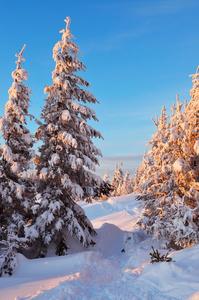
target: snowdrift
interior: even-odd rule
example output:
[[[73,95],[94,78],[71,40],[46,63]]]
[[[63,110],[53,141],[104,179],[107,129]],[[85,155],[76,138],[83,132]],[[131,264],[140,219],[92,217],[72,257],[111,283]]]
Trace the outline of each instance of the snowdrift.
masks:
[[[0,300],[27,300],[33,299],[42,300],[46,299],[51,300],[70,300],[94,299],[98,300],[113,299],[135,299],[139,300],[148,299],[172,299],[187,299],[194,300],[199,299],[199,244],[183,250],[170,252],[173,261],[150,264],[150,254],[152,245],[163,254],[167,252],[159,247],[158,242],[152,242],[151,238],[145,236],[144,232],[137,228],[136,224],[140,217],[142,210],[139,203],[135,199],[135,194],[131,194],[126,196],[111,198],[106,202],[102,201],[97,201],[90,204],[83,202],[79,202],[96,229],[98,234],[95,239],[96,245],[87,249],[83,248],[77,241],[72,238],[70,240],[70,255],[59,257],[53,257],[49,250],[48,257],[41,259],[29,260],[18,254],[19,265],[12,277],[4,277],[0,278]]]

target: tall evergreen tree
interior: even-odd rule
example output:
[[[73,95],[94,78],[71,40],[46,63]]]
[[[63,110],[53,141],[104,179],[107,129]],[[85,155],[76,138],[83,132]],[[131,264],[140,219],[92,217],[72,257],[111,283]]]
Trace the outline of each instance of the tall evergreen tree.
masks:
[[[154,162],[148,169],[150,170],[148,178],[149,180],[145,186],[145,190],[143,195],[138,197],[144,200],[144,216],[142,220],[142,225],[149,233],[153,233],[153,238],[161,240],[164,247],[184,247],[198,242],[199,237],[198,232],[199,224],[198,220],[199,204],[198,200],[199,190],[194,171],[191,164],[192,146],[196,143],[188,138],[189,129],[192,121],[187,113],[187,108],[185,102],[185,110],[182,112],[182,106],[177,97],[177,106],[173,105],[172,110],[173,112],[168,125],[166,121],[158,123],[158,127],[157,134],[152,136],[152,140],[149,142],[151,149],[149,153],[150,159]],[[163,131],[159,129],[159,124],[165,124],[162,128],[166,128]],[[161,119],[165,119],[164,115],[162,110]],[[159,135],[158,143],[155,143]],[[196,136],[191,137],[195,139]]]
[[[199,65],[198,67],[195,74],[190,75],[190,77],[192,77],[193,86],[190,92],[190,94],[192,97],[186,108],[186,113],[188,121],[188,126],[186,134],[189,141],[191,152],[192,150],[192,155],[196,154],[194,149],[195,143],[199,138],[199,104],[198,106],[199,98]]]
[[[74,39],[69,29],[70,23],[70,19],[68,16],[65,21],[67,27],[61,31],[62,35],[62,40],[55,45],[53,51],[53,57],[56,64],[55,69],[52,73],[53,83],[51,86],[46,86],[45,91],[48,95],[45,101],[46,103],[42,111],[41,117],[45,123],[40,125],[35,134],[36,140],[42,140],[43,144],[39,149],[39,155],[36,159],[37,169],[37,173],[42,182],[39,190],[41,202],[32,224],[27,233],[33,240],[37,238],[38,244],[37,243],[38,256],[43,250],[44,256],[48,245],[53,240],[56,244],[56,250],[59,255],[64,254],[68,247],[67,242],[64,238],[64,230],[66,229],[70,235],[74,236],[86,247],[93,243],[91,236],[96,233],[81,207],[74,200],[78,198],[91,199],[94,195],[95,187],[101,184],[103,180],[90,171],[95,171],[95,165],[99,164],[97,156],[101,156],[101,152],[93,143],[92,138],[102,138],[101,134],[96,130],[86,123],[91,119],[98,121],[94,110],[83,104],[90,103],[94,104],[98,102],[94,95],[80,86],[88,88],[91,85],[81,77],[76,74],[78,71],[85,70],[85,67],[78,57],[80,53],[79,49],[72,39]]]
[[[155,125],[156,125],[157,129],[157,133],[152,135],[152,139],[148,142],[147,146],[151,147],[147,154],[146,151],[141,165],[139,173],[139,186],[142,192],[146,193],[148,199],[150,196],[150,192],[153,199],[155,193],[157,198],[159,196],[160,190],[159,190],[161,186],[165,176],[164,172],[162,172],[165,163],[164,158],[168,153],[166,150],[165,146],[168,140],[170,124],[167,123],[168,116],[166,114],[166,110],[164,105],[159,118],[156,115],[156,121],[152,120]]]
[[[27,80],[27,76],[28,72],[22,68],[21,63],[26,60],[22,57],[26,44],[17,56],[18,60],[16,62],[17,66],[16,70],[11,73],[14,81],[9,91],[9,100],[6,104],[5,111],[5,116],[0,119],[0,127],[5,143],[1,148],[0,173],[0,223],[1,227],[0,232],[0,238],[2,247],[7,250],[3,250],[3,256],[1,260],[2,266],[5,272],[11,273],[12,271],[14,258],[13,257],[16,248],[17,248],[21,245],[20,238],[24,237],[24,227],[31,215],[31,207],[33,203],[34,195],[34,186],[32,186],[30,180],[22,177],[24,171],[25,172],[31,168],[31,161],[34,156],[34,150],[32,150],[34,142],[33,138],[26,126],[30,99],[29,95],[32,91],[22,82]]]

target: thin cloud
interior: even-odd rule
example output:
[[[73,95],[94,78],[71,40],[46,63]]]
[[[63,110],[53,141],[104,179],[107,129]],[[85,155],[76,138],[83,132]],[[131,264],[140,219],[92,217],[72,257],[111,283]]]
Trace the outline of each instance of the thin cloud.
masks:
[[[128,170],[130,173],[132,177],[133,177],[136,167],[138,167],[142,161],[143,155],[143,153],[139,153],[135,154],[136,153],[132,153],[128,154],[123,154],[107,156],[104,157],[99,160],[100,166],[96,168],[96,171],[99,176],[103,177],[107,169],[109,172],[110,177],[113,175],[116,163],[122,163],[122,169],[124,173]]]
[[[111,14],[118,15],[121,17],[122,14],[126,18],[132,18],[133,20],[137,20],[136,25],[134,24],[132,28],[125,28],[124,31],[117,32],[108,36],[102,40],[92,40],[86,47],[86,52],[99,51],[108,51],[120,49],[122,48],[124,44],[130,40],[135,40],[140,37],[145,36],[155,31],[159,31],[157,24],[150,23],[150,25],[147,23],[140,23],[138,18],[147,17],[165,15],[172,14],[176,14],[184,10],[198,6],[198,3],[194,0],[190,1],[176,0],[177,1],[169,0],[158,0],[154,1],[145,1],[144,4],[140,2],[133,3],[130,1],[116,3],[112,3],[95,5],[94,6],[102,10],[111,11]]]
[[[184,1],[180,0],[176,1],[170,0],[171,1],[167,0],[159,1],[160,0],[152,2],[152,1],[145,3],[145,5],[141,7],[137,8],[136,12],[141,15],[150,16],[160,15],[167,14],[177,14],[177,13],[182,11],[183,10],[191,8],[197,5],[198,4],[195,0],[193,1]]]
[[[100,165],[103,166],[115,165],[116,161],[118,163],[122,162],[120,163],[131,165],[135,165],[140,163],[143,157],[143,154],[141,153],[137,153],[139,154],[122,154],[116,155],[106,156],[100,159]]]
[[[123,45],[124,44],[130,40],[133,40],[145,35],[149,33],[154,30],[153,28],[153,30],[147,27],[143,27],[141,28],[133,28],[130,30],[118,33],[113,34],[106,37],[105,39],[95,40],[92,39],[92,42],[86,46],[84,52],[101,51],[108,51],[120,49]]]
[[[174,0],[176,1],[170,0],[156,0],[154,1],[133,1],[135,2],[129,1],[122,1],[118,3],[113,3],[99,4],[93,5],[96,7],[103,10],[110,11],[112,15],[113,14],[118,15],[125,14],[126,18],[128,16],[132,16],[132,17],[145,15],[146,16],[151,16],[167,14],[173,14],[198,6],[198,1],[194,0]]]
[[[146,112],[145,110],[141,111],[126,112],[116,113],[112,113],[106,112],[106,116],[109,118],[124,118],[139,117],[139,120],[150,120],[151,118],[149,114],[149,108],[151,110],[151,115],[155,109],[154,110],[150,107],[148,108],[147,106],[147,108],[148,110]]]

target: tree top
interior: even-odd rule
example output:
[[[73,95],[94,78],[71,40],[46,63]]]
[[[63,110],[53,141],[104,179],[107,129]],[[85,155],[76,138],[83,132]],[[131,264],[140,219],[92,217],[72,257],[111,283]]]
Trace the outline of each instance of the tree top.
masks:
[[[64,20],[66,23],[66,29],[63,29],[59,32],[64,34],[62,35],[64,36],[70,34],[70,30],[69,29],[71,21],[70,17],[66,17],[66,19]]]
[[[188,77],[193,77],[193,79],[196,78],[198,78],[199,74],[199,66],[198,66],[195,74],[188,75],[190,76]]]
[[[66,30],[69,30],[69,28],[71,21],[70,17],[66,17],[66,19],[64,20],[66,23]]]
[[[17,66],[17,69],[20,69],[21,63],[21,61],[25,61],[25,60],[22,55],[24,50],[26,46],[26,45],[25,43],[22,49],[19,54],[14,55],[19,58],[18,59],[16,62]]]

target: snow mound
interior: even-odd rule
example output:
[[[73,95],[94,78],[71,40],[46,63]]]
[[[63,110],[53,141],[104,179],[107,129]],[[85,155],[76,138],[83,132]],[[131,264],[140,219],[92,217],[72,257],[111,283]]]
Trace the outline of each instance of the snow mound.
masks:
[[[107,223],[104,223],[97,231],[98,237],[96,240],[96,245],[94,248],[94,250],[99,252],[102,256],[106,258],[114,256],[114,257],[118,257],[122,258],[122,254],[121,253],[125,252],[127,249],[127,241],[129,242],[131,239],[131,247],[135,244],[140,242],[146,238],[143,232],[132,232],[124,231],[119,228],[115,225]]]

